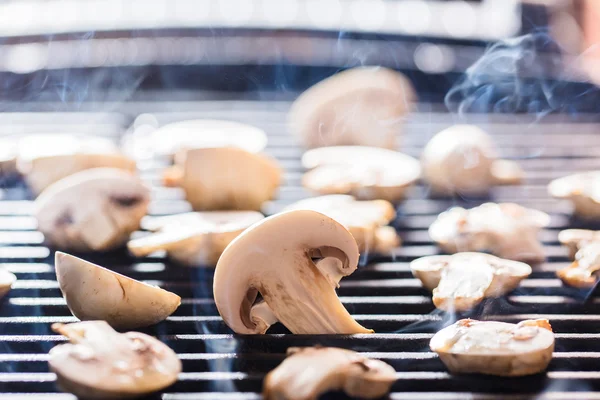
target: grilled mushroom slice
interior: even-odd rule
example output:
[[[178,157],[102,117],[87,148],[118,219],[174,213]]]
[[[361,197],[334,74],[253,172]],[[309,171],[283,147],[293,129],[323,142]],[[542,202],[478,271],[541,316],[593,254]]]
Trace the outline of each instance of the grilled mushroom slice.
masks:
[[[404,117],[410,110],[416,96],[411,84],[405,76],[389,69],[378,67],[359,67],[342,72],[320,82],[303,93],[293,104],[289,116],[290,131],[308,148],[341,145],[361,145],[396,149],[396,137],[401,133]]]
[[[431,139],[424,149],[421,159],[421,163],[423,170],[423,176],[431,186],[433,192],[442,195],[449,195],[457,193],[466,194],[486,194],[493,185],[512,185],[520,183],[523,177],[523,173],[519,165],[511,161],[497,159],[495,146],[487,133],[476,126],[468,125],[456,125],[440,132]]]
[[[51,371],[56,373],[59,387],[63,390],[85,399],[114,399],[139,397],[166,388],[175,382],[182,368],[181,363],[174,351],[158,340],[145,334],[136,332],[119,333],[115,331],[104,321],[88,321],[65,325],[57,323],[51,326],[54,331],[67,337],[71,343],[59,345],[50,350],[49,364]]]
[[[568,229],[560,232],[558,236],[559,242],[566,246],[569,250],[569,254],[571,258],[575,258],[576,253],[583,247],[594,242],[600,242],[600,231],[596,231],[583,229]]]
[[[435,334],[430,343],[431,350],[437,353],[442,361],[452,373],[475,373],[502,376],[522,376],[540,373],[546,369],[551,360],[555,341],[551,326],[547,320],[526,320],[516,324],[491,321],[476,321],[468,319],[462,319]]]
[[[400,245],[400,239],[393,227],[386,225],[395,218],[396,213],[392,204],[385,200],[359,201],[348,195],[327,195],[301,200],[288,206],[285,210],[303,209],[316,211],[329,216],[348,228],[357,242],[360,252],[388,253]]]
[[[565,284],[576,287],[583,288],[590,288],[594,286],[598,279],[598,271],[600,271],[600,241],[595,238],[590,241],[582,241],[577,244],[578,249],[574,257],[574,262],[567,267],[557,271],[557,275]]]
[[[532,209],[525,208],[513,203],[486,203],[480,206],[467,210],[458,206],[440,214],[429,229],[429,236],[446,252],[453,253],[461,251],[489,251],[499,257],[521,261],[534,262],[543,261],[545,257],[543,247],[538,238],[539,230],[550,223],[550,217],[545,213]]]
[[[147,222],[142,224],[145,228],[156,232],[147,236],[131,240],[128,244],[129,251],[139,258],[160,250],[165,250],[170,258],[181,264],[191,266],[215,266],[222,253],[230,242],[248,227],[264,218],[261,213],[254,211],[210,211],[206,212],[187,213],[170,216],[154,218]]]
[[[381,397],[388,393],[392,385],[396,380],[396,372],[391,366],[382,361],[367,358],[353,351],[338,348],[326,347],[315,347],[297,348],[293,347],[288,349],[286,359],[265,377],[263,388],[263,396],[265,400],[316,400],[323,393],[342,390],[349,396],[353,398],[373,399]]]
[[[0,268],[0,298],[6,296],[12,287],[13,284],[17,281],[17,277],[13,273],[9,271],[4,268]]]
[[[302,158],[303,167],[311,170],[304,175],[302,182],[305,187],[320,194],[349,194],[361,200],[383,199],[394,203],[403,199],[408,188],[414,184],[420,175],[420,167],[418,161],[407,155],[390,150],[358,146],[339,146],[335,147],[324,147],[307,151]]]
[[[94,168],[115,168],[133,173],[136,169],[136,162],[121,154],[113,142],[106,138],[59,134],[40,134],[28,136],[19,141],[19,151],[17,165],[19,171],[23,174],[28,185],[36,195],[41,193],[45,188],[61,179],[81,171]]]
[[[502,259],[488,254],[478,253],[460,253],[450,256],[430,256],[419,258],[410,263],[410,267],[414,276],[421,280],[424,287],[433,292],[433,302],[437,308],[448,311],[465,311],[474,307],[487,297],[499,297],[515,289],[521,281],[530,275],[532,271],[531,267],[527,264],[515,261]]]
[[[131,233],[139,228],[140,222],[147,210],[150,199],[149,189],[135,176],[117,169],[106,168],[82,171],[60,180],[49,187],[35,200],[35,215],[38,221],[38,229],[43,233],[48,244],[59,249],[83,252],[88,251],[105,251],[120,247],[126,243]]]
[[[55,261],[56,274],[60,289],[72,314],[81,320],[104,320],[116,329],[134,329],[155,324],[165,319],[175,311],[180,305],[180,297],[175,294],[157,287],[140,282],[74,256],[60,252],[56,252]]]
[[[590,172],[580,173],[567,176],[551,181],[548,187],[548,191],[551,196],[562,199],[568,199],[572,202],[574,209],[574,213],[583,218],[590,219],[596,219],[600,218],[600,171],[592,171]]]
[[[167,170],[164,177],[165,185],[182,187],[186,194],[186,198],[191,204],[194,210],[259,210],[264,202],[272,198],[280,184],[282,172],[276,161],[264,155],[254,154],[239,148],[225,147],[221,148],[203,148],[186,151],[180,154],[177,159],[178,164]]]
[[[349,231],[336,221],[322,214],[307,210],[295,210],[274,215],[255,224],[243,232],[226,248],[217,264],[214,277],[214,293],[216,305],[226,324],[237,333],[244,334],[265,333],[269,326],[262,312],[266,310],[267,320],[279,320],[293,333],[300,334],[369,333],[373,331],[364,328],[353,319],[338,298],[335,290],[341,278],[349,275],[356,270],[359,256],[357,244]],[[255,303],[259,292],[265,303]],[[323,259],[315,263],[312,259]]]

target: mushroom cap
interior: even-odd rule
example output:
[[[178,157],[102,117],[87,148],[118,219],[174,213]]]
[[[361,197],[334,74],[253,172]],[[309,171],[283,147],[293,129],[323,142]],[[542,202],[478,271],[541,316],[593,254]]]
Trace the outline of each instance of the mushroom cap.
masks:
[[[186,194],[186,198],[191,204],[194,210],[259,210],[264,202],[272,198],[280,184],[282,175],[281,169],[275,160],[262,154],[254,154],[239,148],[227,147],[220,148],[202,148],[194,149],[184,152],[177,160],[180,164],[167,171],[165,178],[167,184],[182,187]]]
[[[393,203],[403,199],[408,188],[416,182],[420,174],[420,167],[418,161],[411,157],[391,150],[359,146],[337,146],[335,147],[325,147],[307,151],[302,158],[302,163],[305,168],[313,170],[306,172],[302,181],[304,186],[313,191],[323,194],[350,194],[360,200],[383,199]]]
[[[288,118],[289,130],[299,139],[304,146],[309,148],[340,145],[361,145],[396,149],[396,136],[401,132],[405,115],[410,111],[412,103],[416,100],[416,94],[409,80],[402,74],[392,70],[380,67],[358,67],[338,73],[318,83],[307,90],[293,102]]]
[[[8,294],[13,285],[17,280],[16,275],[4,268],[0,268],[0,298],[1,298]]]
[[[579,248],[585,245],[596,241],[600,241],[600,231],[596,231],[583,229],[567,229],[559,232],[558,238],[559,242],[568,247],[570,256],[573,259]]]
[[[237,147],[252,153],[258,153],[264,150],[267,144],[267,136],[264,131],[254,126],[233,121],[204,119],[194,119],[167,124],[143,137],[134,134],[127,137],[124,142],[124,146],[130,154],[150,154],[173,157],[182,150],[201,148],[232,147]]]
[[[522,171],[516,163],[497,159],[495,146],[490,137],[484,130],[472,125],[455,125],[440,132],[431,139],[423,150],[421,161],[423,176],[431,186],[433,191],[439,194],[451,194],[455,193],[478,194],[486,193],[495,184],[516,184],[522,179]]]
[[[38,229],[44,234],[47,244],[63,250],[86,251],[104,251],[120,247],[125,244],[132,232],[139,228],[140,221],[146,213],[150,199],[150,192],[146,185],[141,182],[139,178],[124,171],[110,168],[101,168],[82,171],[62,179],[48,187],[35,201],[35,213],[38,223]]]
[[[352,397],[368,399],[380,398],[389,392],[392,385],[396,380],[396,372],[391,366],[382,361],[367,358],[353,351],[338,348],[326,347],[307,347],[305,348],[288,348],[288,357],[265,377],[263,388],[263,395],[265,400],[297,400],[316,399],[323,393],[335,390],[342,390]]]
[[[60,252],[56,252],[55,265],[58,284],[72,314],[81,320],[104,320],[116,329],[131,329],[153,325],[165,319],[179,307],[181,299],[178,295],[157,287],[135,280],[79,258]]]
[[[569,199],[573,203],[575,215],[576,214],[584,218],[592,219],[600,217],[600,171],[592,171],[588,172],[574,174],[553,180],[548,186],[548,191],[551,196],[562,199]]]
[[[478,321],[463,319],[443,329],[435,334],[431,340],[430,345],[431,350],[437,353],[442,361],[452,373],[476,373],[503,376],[521,376],[539,373],[546,369],[551,360],[554,347],[554,335],[547,320],[528,320],[515,324],[491,321]]]
[[[437,308],[449,311],[465,311],[474,307],[487,297],[499,297],[515,289],[521,281],[530,275],[532,271],[531,267],[524,263],[505,259],[482,253],[458,253],[454,255],[430,256],[422,257],[411,262],[410,267],[414,276],[421,280],[423,287],[433,292],[433,302]]]
[[[336,221],[322,214],[307,210],[295,210],[277,214],[252,225],[231,242],[220,257],[215,271],[213,289],[216,306],[225,323],[237,333],[244,334],[264,333],[268,328],[262,318],[257,318],[255,301],[259,292],[277,320],[284,324],[292,333],[301,334],[366,333],[373,332],[364,328],[353,319],[338,298],[335,289],[340,279],[356,270],[359,257],[357,244],[349,231]],[[312,258],[323,259],[315,264]]]
[[[575,261],[567,267],[557,271],[557,275],[565,284],[580,288],[590,288],[594,286],[598,279],[598,271],[600,271],[600,241],[591,241],[593,242],[582,243],[578,246],[578,250],[575,255]]]
[[[131,253],[138,257],[142,257],[161,250],[167,251],[168,256],[181,264],[191,266],[204,265],[214,266],[227,245],[245,229],[264,218],[261,213],[254,211],[209,211],[182,214],[148,219],[142,222],[142,226],[146,229],[156,231],[155,233],[128,241],[128,247]]]
[[[545,258],[543,246],[538,239],[539,230],[550,223],[550,218],[548,214],[537,210],[525,208],[513,203],[486,203],[468,210],[460,207],[455,207],[439,215],[429,228],[429,235],[444,251],[452,253],[463,251],[481,251],[488,250],[499,257],[522,261],[538,262]]]
[[[81,398],[104,399],[131,398],[154,392],[166,388],[175,382],[182,368],[181,363],[174,351],[158,340],[145,334],[136,332],[119,333],[115,331],[104,321],[89,321],[65,325],[61,324],[54,324],[51,329],[68,337],[71,343],[59,345],[50,350],[49,367],[56,374],[60,388]]]

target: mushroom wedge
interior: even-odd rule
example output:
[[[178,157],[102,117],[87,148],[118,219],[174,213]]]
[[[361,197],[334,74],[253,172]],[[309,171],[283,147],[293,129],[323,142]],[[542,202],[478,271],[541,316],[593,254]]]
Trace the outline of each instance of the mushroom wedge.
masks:
[[[420,258],[411,262],[410,267],[414,276],[421,280],[423,287],[433,292],[433,302],[437,308],[447,311],[466,311],[478,305],[484,298],[499,297],[515,289],[521,281],[530,275],[532,271],[531,267],[525,263],[502,259],[488,254],[478,253],[459,253],[451,256],[429,256]]]
[[[591,172],[580,173],[567,176],[551,181],[548,187],[548,191],[551,196],[561,199],[567,199],[571,201],[573,205],[575,214],[586,219],[596,219],[600,218],[600,171],[589,171]]]
[[[400,239],[393,227],[386,225],[395,218],[396,213],[392,204],[385,200],[359,201],[348,195],[327,195],[301,200],[286,207],[283,211],[301,209],[317,211],[330,217],[347,227],[357,242],[360,252],[389,253],[400,245]]]
[[[349,231],[333,219],[317,212],[306,210],[295,210],[274,215],[253,225],[231,242],[218,261],[214,277],[213,289],[216,306],[225,323],[238,334],[263,334],[269,327],[269,320],[278,320],[293,333],[299,334],[372,333],[355,321],[341,303],[335,291],[341,278],[349,275],[356,270],[359,257],[357,244]],[[263,302],[256,302],[258,292],[262,295]],[[315,263],[313,259],[322,260]]]
[[[433,192],[440,195],[467,194],[475,195],[487,193],[492,186],[499,185],[512,185],[520,183],[523,177],[523,173],[519,165],[512,161],[498,159],[496,149],[489,135],[480,128],[470,125],[456,125],[440,132],[431,139],[424,149],[421,159],[423,177],[431,186]]]
[[[166,388],[175,382],[182,368],[181,362],[173,350],[158,340],[145,334],[136,332],[119,333],[115,331],[104,321],[88,321],[65,325],[57,323],[51,326],[54,331],[67,337],[71,343],[58,345],[50,350],[48,363],[52,372],[56,373],[58,386],[63,390],[85,399],[115,399],[139,397]]]
[[[114,329],[133,329],[153,325],[165,319],[179,307],[181,299],[178,295],[157,287],[130,278],[71,255],[56,251],[55,262],[56,273],[60,289],[72,314],[81,320],[103,320],[109,323]]]
[[[13,285],[17,281],[17,277],[11,272],[4,268],[0,268],[0,298],[2,298],[8,294]]]
[[[475,373],[510,377],[530,375],[540,373],[546,369],[551,360],[555,342],[554,334],[548,321],[543,319],[523,321],[517,324],[489,321],[478,321],[467,319],[463,319],[437,332],[430,341],[430,349],[437,353],[442,361],[452,373]]]
[[[513,203],[486,203],[468,210],[460,207],[456,207],[440,214],[429,228],[429,236],[446,252],[453,253],[461,251],[488,251],[500,257],[519,261],[534,262],[544,261],[545,256],[543,247],[538,238],[539,231],[550,223],[550,218],[546,213],[532,209],[525,208]]]
[[[310,169],[303,177],[302,182],[305,187],[320,194],[349,194],[361,200],[383,199],[395,203],[404,199],[406,192],[417,180],[420,174],[420,167],[418,161],[409,156],[391,150],[359,146],[338,146],[334,147],[325,147],[307,151],[302,158],[302,163],[305,168]]]
[[[239,148],[224,147],[222,148],[201,148],[182,152],[177,158],[177,165],[166,170],[164,177],[164,181],[167,186],[180,186],[185,192],[187,201],[191,203],[194,210],[259,210],[264,202],[271,199],[274,195],[281,182],[282,172],[276,161],[269,157],[259,154],[254,154]]]
[[[129,241],[128,246],[130,252],[138,257],[146,256],[154,252],[164,250],[171,259],[183,265],[192,266],[215,266],[222,253],[230,242],[248,227],[264,218],[261,213],[254,211],[209,211],[205,212],[186,213],[172,216],[154,218],[141,225],[147,229],[157,231],[149,235]]]
[[[107,168],[82,171],[62,179],[48,187],[35,201],[35,213],[38,223],[38,228],[44,235],[46,242],[55,248],[82,252],[91,251],[106,251],[123,246],[129,238],[130,234],[139,228],[141,220],[146,213],[150,199],[150,191],[139,178],[122,170]]]
[[[266,376],[263,385],[263,394],[264,400],[317,400],[320,395],[330,391],[343,391],[349,396],[353,398],[373,399],[381,397],[388,393],[391,387],[396,380],[396,373],[394,368],[382,361],[367,358],[353,351],[338,348],[326,347],[315,347],[297,348],[293,347],[288,349],[286,359]]]
[[[590,288],[594,286],[598,280],[598,273],[600,270],[600,231],[585,230],[579,229],[570,229],[559,232],[559,241],[564,244],[569,248],[570,255],[574,258],[574,262],[565,268],[558,270],[556,274],[565,284],[576,287],[583,288]]]
[[[308,148],[341,145],[360,145],[395,149],[397,145],[397,137],[401,132],[405,117],[409,113],[416,98],[415,92],[409,80],[403,75],[395,71],[380,67],[359,67],[335,74],[308,89],[293,103],[289,114],[288,121],[291,132]]]

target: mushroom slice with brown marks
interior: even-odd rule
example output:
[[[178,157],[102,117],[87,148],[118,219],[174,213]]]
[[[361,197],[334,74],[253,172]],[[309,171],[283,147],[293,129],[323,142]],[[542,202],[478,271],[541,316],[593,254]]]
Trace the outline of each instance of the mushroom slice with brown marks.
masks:
[[[459,253],[451,256],[430,256],[419,258],[410,263],[410,267],[414,276],[421,280],[424,287],[433,292],[433,301],[436,307],[443,310],[461,312],[473,308],[485,298],[492,297],[499,297],[515,289],[521,281],[530,275],[532,271],[531,267],[525,263],[502,259],[485,253]]]
[[[360,252],[389,253],[400,245],[400,239],[393,227],[386,225],[395,218],[396,213],[393,205],[385,200],[359,201],[348,195],[327,195],[301,200],[288,206],[285,210],[305,209],[319,212],[332,218],[348,228],[357,242]]]
[[[224,147],[222,148],[199,148],[180,153],[177,158],[177,164],[166,171],[164,177],[165,184],[169,186],[179,186],[185,191],[187,200],[191,203],[194,210],[259,210],[264,202],[271,199],[274,195],[281,182],[282,172],[279,166],[275,160],[265,155],[251,153],[240,148]]]
[[[543,319],[523,321],[517,324],[491,321],[477,321],[464,318],[434,334],[430,344],[431,350],[437,353],[442,361],[452,373],[475,373],[502,376],[522,376],[540,373],[546,369],[552,358],[555,340],[549,321]]]
[[[559,242],[566,246],[569,250],[569,254],[571,258],[575,258],[576,253],[584,246],[593,242],[600,242],[600,231],[589,230],[583,229],[568,229],[560,232],[558,236]]]
[[[267,320],[278,320],[293,333],[299,334],[372,333],[355,321],[344,307],[337,296],[335,288],[342,277],[347,276],[356,270],[359,257],[357,245],[349,230],[328,216],[309,210],[295,210],[274,215],[255,224],[243,232],[226,248],[218,262],[215,270],[213,291],[217,308],[227,325],[238,334],[263,334],[269,327]],[[264,301],[255,303],[259,292]]]
[[[117,333],[104,321],[89,321],[64,325],[59,323],[51,325],[54,331],[67,337],[71,343],[58,345],[50,350],[48,363],[52,372],[56,373],[58,386],[63,390],[84,399],[114,399],[139,397],[166,388],[174,383],[182,369],[181,362],[173,350],[155,338],[139,332]]]
[[[264,218],[261,213],[254,211],[209,211],[182,214],[170,216],[154,218],[142,223],[143,227],[150,230],[155,230],[155,233],[129,241],[128,246],[131,253],[138,257],[145,256],[157,251],[165,250],[170,258],[181,264],[191,266],[215,266],[222,253],[230,242],[248,227]]]
[[[397,145],[397,137],[402,132],[405,116],[409,113],[416,98],[416,94],[409,80],[403,75],[395,71],[380,67],[359,67],[342,72],[322,81],[305,91],[292,105],[288,119],[291,132],[308,148],[341,145],[360,145],[395,149]]]
[[[181,299],[178,295],[157,287],[130,278],[79,258],[57,251],[55,258],[56,273],[60,289],[72,314],[81,320],[104,320],[116,329],[133,329],[153,325],[165,319],[179,307]]]
[[[423,171],[423,178],[431,185],[432,191],[436,194],[446,195],[455,194],[486,194],[494,185],[512,185],[520,183],[523,178],[523,172],[518,164],[512,161],[498,159],[495,146],[489,135],[480,128],[470,125],[455,125],[440,132],[431,139],[424,149],[421,159]]]
[[[551,181],[548,187],[548,191],[551,196],[561,199],[567,199],[572,202],[574,209],[574,213],[583,218],[590,219],[595,219],[600,218],[600,171],[589,171],[591,172],[579,173],[567,176]]]
[[[598,279],[598,271],[600,271],[600,240],[594,238],[591,240],[587,240],[578,242],[577,247],[578,249],[574,256],[574,262],[567,267],[557,271],[557,275],[565,284],[576,287],[583,288],[590,288],[594,286]],[[594,234],[596,232],[589,231]]]
[[[343,391],[353,398],[373,399],[381,397],[388,393],[391,387],[396,380],[396,372],[394,368],[382,361],[367,358],[356,352],[344,349],[329,347],[315,347],[297,348],[293,347],[288,349],[286,359],[266,376],[263,385],[263,396],[265,400],[317,400],[320,395],[330,391]]]
[[[0,268],[0,298],[1,298],[7,295],[15,282],[17,281],[17,277],[11,272],[4,268]]]
[[[49,245],[59,249],[83,252],[88,251],[106,251],[123,246],[129,238],[130,234],[139,228],[141,220],[146,213],[150,199],[150,192],[146,185],[137,177],[121,170],[109,168],[102,168],[82,171],[60,180],[47,188],[35,201],[35,213],[38,223],[38,229],[45,235],[45,240]]]
[[[462,251],[489,251],[499,257],[521,261],[534,262],[543,261],[545,257],[543,247],[538,238],[539,231],[550,223],[550,217],[545,213],[532,209],[525,208],[513,203],[486,203],[468,210],[460,207],[456,207],[440,214],[429,228],[429,236],[445,251],[451,253]]]
[[[307,151],[302,158],[302,163],[304,167],[311,170],[305,173],[302,182],[305,187],[320,194],[349,194],[361,200],[383,199],[395,203],[404,199],[407,189],[411,187],[420,176],[420,167],[418,161],[409,156],[391,150],[359,146],[337,146],[335,147],[325,147]]]

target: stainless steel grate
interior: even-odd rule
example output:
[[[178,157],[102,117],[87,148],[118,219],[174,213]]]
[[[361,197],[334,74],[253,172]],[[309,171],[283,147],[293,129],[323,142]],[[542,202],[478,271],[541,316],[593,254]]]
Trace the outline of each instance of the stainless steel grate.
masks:
[[[568,220],[569,204],[548,198],[545,187],[550,179],[569,173],[600,167],[598,125],[588,121],[569,125],[558,115],[535,125],[529,117],[507,116],[489,117],[472,117],[494,134],[504,156],[520,159],[528,174],[524,186],[493,189],[492,200],[513,201],[552,213],[552,224],[542,235],[549,261],[535,268],[532,276],[507,298],[485,302],[469,316],[510,321],[542,317],[550,319],[557,335],[556,352],[548,374],[524,378],[508,379],[477,376],[451,376],[428,346],[431,335],[454,317],[435,311],[429,295],[411,275],[407,263],[416,257],[438,253],[425,231],[437,214],[455,203],[473,207],[486,199],[427,199],[427,189],[419,184],[400,208],[396,225],[404,238],[404,246],[396,250],[393,258],[379,257],[342,282],[339,294],[344,304],[361,324],[376,330],[378,334],[350,336],[291,336],[279,325],[268,336],[234,337],[221,320],[212,301],[212,270],[170,266],[159,256],[135,260],[120,252],[86,257],[134,278],[160,285],[181,295],[184,303],[170,319],[146,331],[157,336],[179,353],[185,367],[178,382],[164,393],[150,398],[177,399],[259,399],[263,375],[279,363],[287,347],[320,344],[350,348],[387,361],[398,370],[398,381],[393,388],[392,399],[504,399],[509,393],[517,399],[600,399],[600,297],[585,300],[586,292],[563,287],[553,273],[568,263],[566,250],[557,243],[557,231],[567,226],[586,226],[581,222]],[[66,399],[72,396],[55,392],[54,375],[48,372],[47,351],[63,339],[49,331],[50,323],[74,321],[61,297],[53,271],[51,251],[44,246],[31,213],[33,206],[21,181],[7,179],[0,203],[0,260],[20,278],[8,297],[0,305],[0,399]],[[36,132],[42,126],[53,130],[76,131],[92,121],[92,132],[117,135],[126,130],[138,113],[150,113],[158,124],[189,118],[222,118],[251,123],[265,129],[270,136],[268,151],[286,167],[286,183],[277,199],[265,208],[269,214],[309,194],[299,186],[302,170],[299,161],[301,151],[284,129],[288,102],[221,102],[189,102],[167,107],[158,103],[127,104],[122,114],[38,114],[32,113],[0,115],[0,133]],[[154,185],[151,213],[166,214],[190,210],[179,190],[157,186],[159,172],[165,165],[164,160],[147,160],[140,163],[142,177]],[[416,156],[422,146],[435,132],[455,122],[449,115],[424,111],[410,118],[403,149]],[[175,108],[187,111],[167,112]]]

